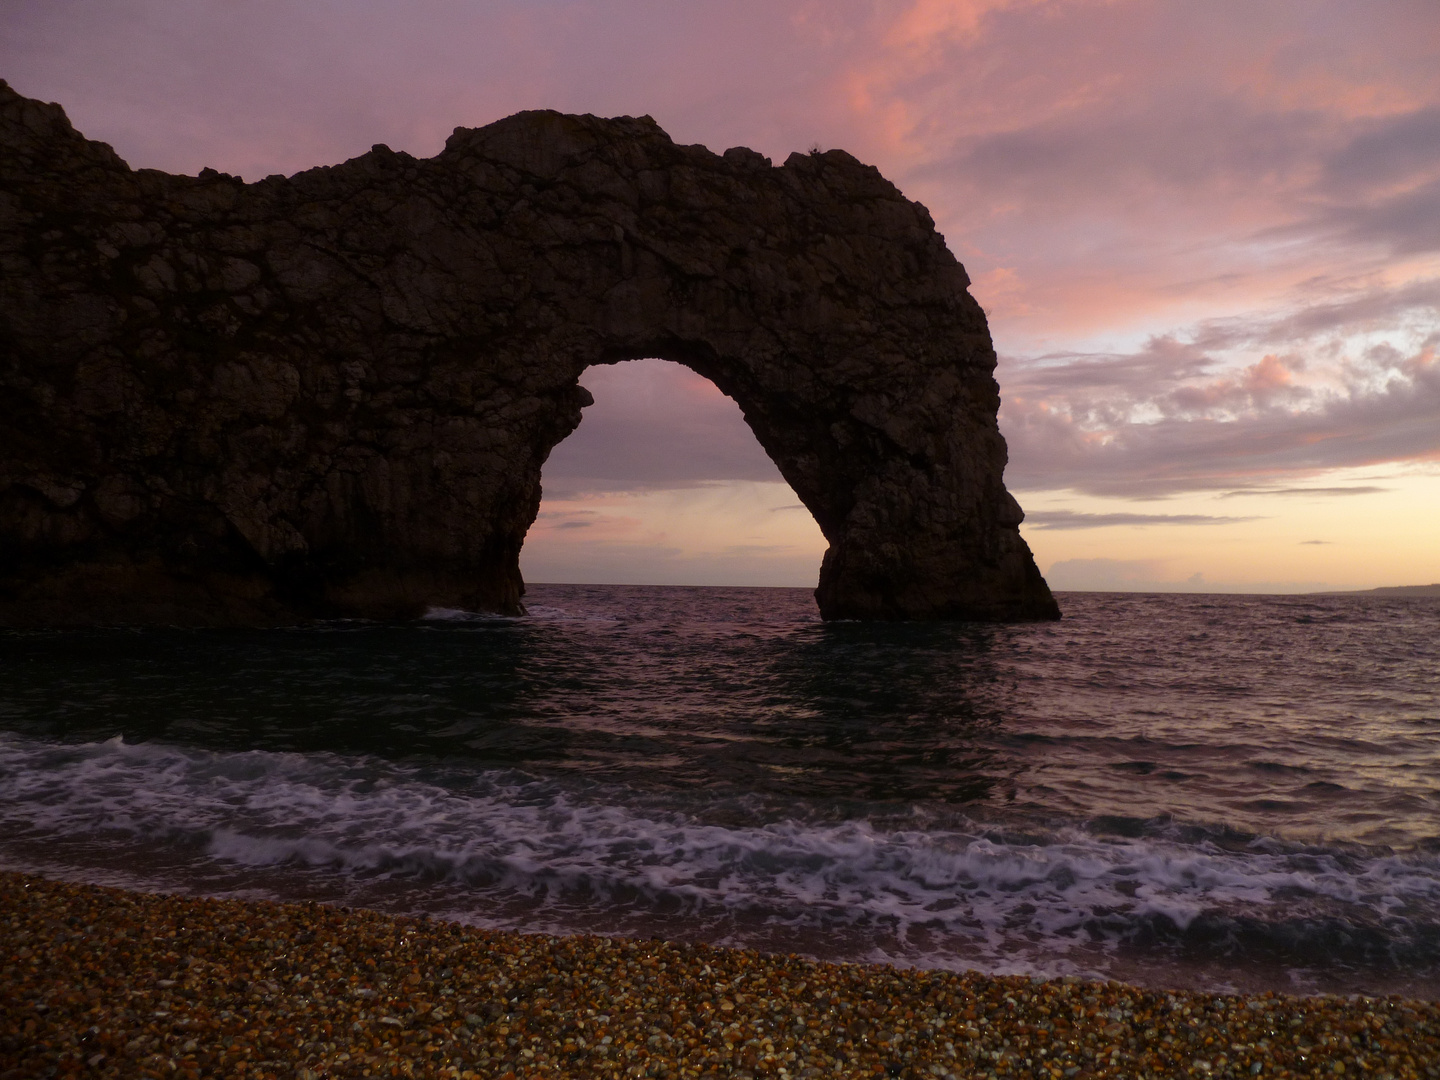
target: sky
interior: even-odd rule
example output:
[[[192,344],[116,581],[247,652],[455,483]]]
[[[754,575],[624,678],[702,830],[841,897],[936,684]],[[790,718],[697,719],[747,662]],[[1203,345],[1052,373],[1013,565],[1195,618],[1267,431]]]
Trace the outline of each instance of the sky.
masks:
[[[846,148],[926,206],[970,275],[996,341],[1009,486],[1028,513],[1022,531],[1054,588],[1285,592],[1440,582],[1440,6],[1432,0],[692,0],[10,0],[0,8],[0,75],[25,95],[61,102],[80,131],[111,144],[132,165],[194,174],[207,165],[252,180],[352,158],[380,141],[422,157],[437,153],[454,126],[477,127],[525,108],[653,116],[677,142],[751,147],[780,162],[793,150]],[[521,556],[531,581],[814,585],[825,540],[746,429],[737,407],[697,375],[661,361],[638,361],[584,375],[597,403],[545,466],[543,508]]]

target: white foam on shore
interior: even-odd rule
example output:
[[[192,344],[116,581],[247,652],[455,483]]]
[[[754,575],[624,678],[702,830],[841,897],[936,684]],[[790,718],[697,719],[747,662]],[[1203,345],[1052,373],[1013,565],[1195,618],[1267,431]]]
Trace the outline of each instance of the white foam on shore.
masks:
[[[272,880],[290,871],[321,875],[339,887],[434,891],[454,914],[482,922],[503,908],[511,928],[571,931],[593,928],[606,912],[648,912],[747,945],[746,926],[767,943],[780,934],[856,941],[854,959],[885,959],[944,966],[957,955],[994,970],[1062,971],[1092,967],[1098,953],[1198,937],[1223,950],[1225,934],[1273,939],[1275,948],[1305,954],[1339,934],[1367,940],[1394,963],[1435,958],[1440,920],[1440,856],[1301,847],[1258,841],[1239,851],[1171,835],[1120,838],[1091,835],[1078,826],[1059,827],[1050,836],[1007,842],[977,823],[973,830],[881,829],[864,820],[731,825],[706,820],[702,808],[640,806],[622,791],[593,786],[581,791],[509,770],[466,773],[328,753],[220,752],[122,741],[63,746],[0,733],[0,835],[103,844],[112,854],[129,843]],[[891,943],[880,958],[872,950],[877,933]]]

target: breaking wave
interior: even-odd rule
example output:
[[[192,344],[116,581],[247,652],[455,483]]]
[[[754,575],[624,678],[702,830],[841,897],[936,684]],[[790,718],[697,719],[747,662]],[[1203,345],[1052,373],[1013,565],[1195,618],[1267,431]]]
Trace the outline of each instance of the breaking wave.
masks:
[[[660,804],[613,784],[539,778],[520,771],[399,762],[363,755],[262,751],[225,752],[119,739],[69,745],[0,733],[0,856],[12,865],[64,872],[67,858],[93,865],[102,851],[123,885],[322,897],[400,910],[422,910],[488,925],[556,932],[662,933],[843,959],[1008,971],[1137,975],[1134,965],[1188,962],[1213,969],[1208,982],[1221,983],[1228,958],[1293,971],[1327,968],[1424,978],[1440,970],[1440,853],[1299,844],[1158,820],[1115,829],[1113,822],[1009,823],[954,816],[906,828],[894,815],[841,819],[819,802],[797,803],[792,816],[766,821],[717,812],[702,793]]]

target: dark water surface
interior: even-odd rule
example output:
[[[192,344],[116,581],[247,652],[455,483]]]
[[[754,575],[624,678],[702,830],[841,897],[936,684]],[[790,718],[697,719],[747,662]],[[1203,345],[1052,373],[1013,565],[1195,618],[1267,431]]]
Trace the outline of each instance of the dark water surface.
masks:
[[[1042,974],[1093,973],[1159,986],[1440,994],[1440,600],[1065,593],[1058,625],[820,624],[808,590],[532,585],[529,618],[505,620],[444,611],[413,625],[347,623],[284,631],[110,631],[0,634],[0,866],[147,889],[328,900],[517,929],[600,932],[714,941],[832,958]]]

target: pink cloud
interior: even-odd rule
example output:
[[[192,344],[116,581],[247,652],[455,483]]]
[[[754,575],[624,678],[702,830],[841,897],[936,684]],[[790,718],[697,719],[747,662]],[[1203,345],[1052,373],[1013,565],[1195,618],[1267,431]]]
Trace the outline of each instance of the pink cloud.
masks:
[[[1148,396],[1117,397],[1104,362],[1087,361],[1096,370],[1089,392],[1066,380],[1077,373],[1064,364],[1052,370],[1060,384],[1049,398],[1042,373],[1033,374],[1029,397],[1010,398],[1002,408],[1002,426],[1012,450],[1006,483],[1017,489],[1069,488],[1096,494],[1149,498],[1183,491],[1270,486],[1313,477],[1330,470],[1392,462],[1440,462],[1440,369],[1436,356],[1439,332],[1411,355],[1380,349],[1343,367],[1350,380],[1337,388],[1294,385],[1293,368],[1268,357],[1233,378],[1163,391],[1163,377]],[[1143,352],[1113,359],[1122,370],[1144,367]]]
[[[1168,395],[1167,400],[1178,414],[1207,415],[1219,410],[1231,413],[1265,407],[1279,400],[1294,402],[1308,398],[1312,391],[1294,384],[1290,366],[1303,367],[1303,362],[1292,358],[1288,362],[1273,354],[1266,354],[1260,361],[1246,368],[1235,377],[1218,379],[1204,384],[1179,386]]]

